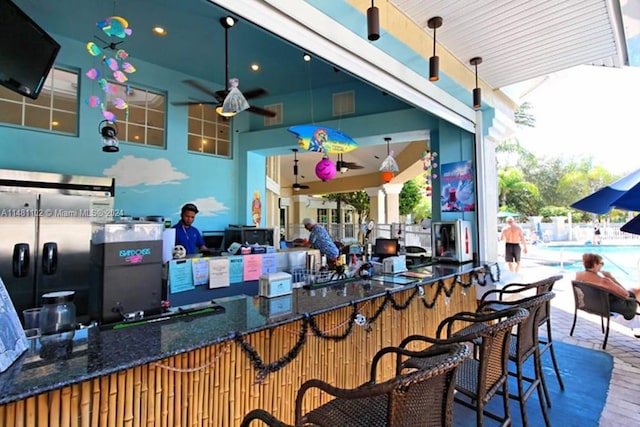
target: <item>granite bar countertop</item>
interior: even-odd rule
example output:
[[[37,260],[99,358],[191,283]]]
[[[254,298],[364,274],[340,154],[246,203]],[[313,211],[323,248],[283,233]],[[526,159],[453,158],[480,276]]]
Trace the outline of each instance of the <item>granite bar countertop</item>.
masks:
[[[146,364],[200,348],[230,340],[237,334],[247,334],[298,320],[304,316],[318,314],[417,286],[433,284],[450,277],[475,271],[477,284],[495,281],[495,263],[468,264],[435,264],[415,269],[417,276],[393,275],[374,276],[371,280],[353,279],[294,289],[292,294],[274,298],[241,295],[222,298],[208,303],[174,309],[171,314],[148,321],[105,327],[91,325],[77,330],[72,343],[52,350],[42,348],[37,338],[30,339],[31,349],[25,353],[6,371],[0,374],[0,405],[63,387]]]

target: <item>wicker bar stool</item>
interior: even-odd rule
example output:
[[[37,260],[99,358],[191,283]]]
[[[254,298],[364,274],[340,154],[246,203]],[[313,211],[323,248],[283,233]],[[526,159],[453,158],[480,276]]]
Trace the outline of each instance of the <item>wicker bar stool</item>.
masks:
[[[408,336],[398,346],[402,348],[413,348],[417,345],[451,342],[465,342],[468,346],[475,345],[476,349],[473,356],[462,363],[456,374],[456,395],[453,401],[476,411],[476,423],[478,427],[483,426],[485,416],[497,421],[503,426],[512,425],[509,407],[508,376],[509,351],[511,336],[511,329],[529,317],[529,312],[523,308],[514,308],[491,313],[461,312],[445,319],[438,325],[435,338],[417,335]],[[503,416],[489,411],[484,406],[497,394],[502,394]],[[421,366],[421,359],[405,361],[406,366]]]
[[[309,380],[303,383],[297,394],[295,413],[296,426],[340,426],[359,427],[452,426],[453,402],[455,382],[455,374],[458,367],[469,355],[469,350],[464,344],[451,344],[435,345],[423,351],[412,351],[395,347],[385,347],[375,355],[372,363],[370,380],[359,387],[352,389],[342,389],[316,379]],[[247,413],[240,427],[248,427],[253,420],[260,420],[269,426],[282,427],[289,426],[261,408]],[[377,382],[378,363],[388,355],[395,356],[396,376],[383,382]],[[322,405],[303,414],[304,401],[307,393],[313,394],[313,390],[317,390],[319,395],[324,394],[331,395],[333,399]],[[405,365],[406,359],[423,361],[419,369]]]
[[[509,397],[519,402],[523,426],[528,426],[528,420],[525,405],[535,390],[538,394],[538,398],[545,423],[549,427],[550,423],[547,410],[548,393],[544,381],[540,358],[540,347],[538,343],[538,334],[541,310],[555,295],[553,292],[545,292],[540,294],[515,300],[504,301],[486,301],[479,306],[478,311],[482,312],[497,307],[502,310],[508,306],[523,308],[529,311],[529,317],[517,325],[511,339],[509,349],[509,359],[515,366],[515,370],[510,370],[509,374],[517,379],[517,393],[509,393]],[[524,375],[524,364],[531,358],[533,362],[534,372],[534,377]]]
[[[541,310],[540,317],[539,326],[546,328],[546,336],[538,338],[540,346],[540,351],[541,357],[545,352],[549,351],[557,380],[561,389],[564,390],[564,385],[561,376],[553,345],[551,317],[551,304],[549,300]],[[518,292],[525,292],[529,290],[535,290],[537,294],[553,291],[553,285],[564,277],[561,275],[555,275],[535,282],[526,284],[514,283],[506,285],[500,290],[505,293]],[[547,393],[546,395],[548,406],[551,406],[551,402]],[[488,292],[489,294],[497,291],[493,290]]]

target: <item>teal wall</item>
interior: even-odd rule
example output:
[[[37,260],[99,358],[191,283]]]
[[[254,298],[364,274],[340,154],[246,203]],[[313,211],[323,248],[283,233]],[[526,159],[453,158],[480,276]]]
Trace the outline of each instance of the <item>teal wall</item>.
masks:
[[[442,180],[443,165],[465,161],[471,161],[474,175],[473,183],[465,188],[465,191],[474,190],[475,209],[477,209],[477,180],[475,176],[477,172],[477,165],[475,160],[474,135],[441,121],[438,130],[431,132],[431,149],[438,154],[436,162],[438,166],[432,171],[438,175],[432,182],[432,199],[433,221],[451,221],[459,219],[472,222],[473,236],[477,236],[477,211],[443,212],[441,207],[448,199],[448,192],[443,193],[443,188],[448,184]],[[473,244],[474,252],[478,252],[478,244],[474,239]]]
[[[98,127],[103,118],[100,110],[88,107],[83,101],[92,95],[102,96],[102,92],[96,83],[85,77],[84,73],[92,67],[100,68],[99,60],[89,55],[83,43],[53,34],[62,46],[55,65],[77,71],[80,77],[79,86],[80,96],[78,136],[72,136],[0,124],[0,168],[81,175],[116,177],[116,208],[131,216],[159,215],[170,218],[174,222],[178,220],[180,208],[186,202],[194,202],[201,209],[195,224],[202,230],[222,230],[229,224],[251,223],[251,201],[256,190],[260,192],[263,203],[265,192],[265,171],[264,158],[269,152],[248,155],[243,140],[256,131],[273,132],[273,137],[267,143],[281,153],[290,153],[290,148],[297,146],[295,136],[285,129],[294,124],[319,122],[332,117],[331,105],[333,93],[354,89],[358,100],[357,115],[372,115],[378,119],[383,111],[406,109],[406,104],[364,83],[347,86],[334,86],[286,95],[277,99],[265,97],[260,100],[265,104],[281,102],[286,106],[282,125],[266,129],[261,115],[241,114],[233,119],[232,128],[234,150],[232,158],[228,159],[187,151],[187,107],[171,106],[172,101],[188,99],[199,95],[182,82],[190,76],[130,58],[137,71],[129,76],[131,85],[167,94],[166,148],[162,148],[132,144],[121,140],[119,153],[103,153]],[[260,147],[267,141],[261,140],[254,148]],[[365,120],[359,122],[365,128],[369,126]]]
[[[177,222],[180,208],[186,202],[194,202],[201,209],[195,224],[202,230],[222,230],[229,224],[251,223],[251,204],[254,192],[259,192],[265,206],[265,156],[288,153],[297,145],[295,136],[286,130],[291,125],[313,123],[334,127],[356,139],[367,136],[426,129],[438,130],[441,155],[448,161],[472,158],[472,136],[424,112],[419,111],[365,83],[319,88],[278,97],[263,97],[260,104],[283,103],[285,108],[281,125],[265,128],[262,116],[241,113],[232,120],[233,156],[229,159],[187,151],[187,107],[171,106],[171,102],[198,97],[198,93],[182,82],[191,76],[130,58],[137,72],[129,76],[131,85],[167,94],[166,148],[159,148],[121,142],[119,153],[103,153],[98,127],[103,118],[99,110],[89,108],[84,102],[89,96],[102,94],[96,83],[83,75],[90,67],[100,67],[99,60],[88,54],[84,43],[52,34],[63,45],[55,66],[78,70],[80,79],[79,135],[70,136],[0,124],[0,168],[83,175],[116,177],[116,208],[131,216],[161,215]],[[346,90],[355,90],[356,114],[336,119],[332,116],[332,94]],[[416,70],[425,69],[422,60],[416,59],[414,53],[388,36],[379,46]],[[355,16],[352,9],[341,2],[331,2],[350,9],[343,19],[347,28]],[[448,84],[444,75],[438,85]]]

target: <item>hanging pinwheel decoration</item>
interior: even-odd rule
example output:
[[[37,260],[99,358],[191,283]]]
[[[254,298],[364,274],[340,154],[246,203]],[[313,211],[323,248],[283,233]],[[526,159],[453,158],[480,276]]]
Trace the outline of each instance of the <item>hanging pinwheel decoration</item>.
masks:
[[[438,165],[436,162],[437,152],[431,152],[429,148],[422,152],[421,159],[423,163],[423,167],[425,183],[425,196],[430,197],[432,193],[432,180],[437,178],[437,173],[435,172]]]
[[[86,77],[96,82],[104,94],[104,100],[94,94],[85,101],[90,108],[100,108],[104,119],[115,124],[116,115],[108,109],[112,106],[116,109],[124,111],[125,118],[128,117],[128,103],[125,101],[131,90],[127,84],[123,92],[118,85],[108,81],[107,73],[116,82],[123,84],[128,81],[127,74],[135,73],[136,69],[128,60],[128,54],[125,50],[117,47],[125,40],[114,42],[107,42],[98,37],[94,37],[104,45],[102,49],[95,42],[88,42],[86,46],[88,53],[92,56],[101,58],[101,68],[93,67],[85,73]],[[132,30],[128,27],[128,22],[120,16],[111,16],[102,21],[96,23],[97,27],[103,31],[107,36],[123,39],[132,34]],[[104,48],[113,51],[113,56],[110,57],[103,53]]]

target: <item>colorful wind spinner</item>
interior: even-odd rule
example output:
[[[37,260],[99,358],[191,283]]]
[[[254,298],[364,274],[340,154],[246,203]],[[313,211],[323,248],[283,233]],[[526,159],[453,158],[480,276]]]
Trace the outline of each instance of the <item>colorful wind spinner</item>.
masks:
[[[428,147],[422,154],[421,159],[423,163],[424,176],[425,180],[425,193],[428,198],[432,195],[432,180],[438,177],[437,173],[437,169],[438,165],[436,161],[437,153],[435,152],[431,152]]]
[[[110,106],[125,111],[125,117],[128,117],[128,104],[123,97],[117,97],[109,101],[110,97],[119,93],[119,86],[108,81],[106,75],[110,73],[111,78],[122,85],[128,81],[127,75],[136,72],[136,68],[128,61],[129,54],[123,49],[115,49],[120,42],[108,43],[103,49],[110,49],[115,53],[112,57],[105,55],[98,45],[93,42],[88,42],[86,46],[87,52],[92,56],[97,57],[101,55],[102,72],[99,68],[93,67],[85,73],[86,77],[98,83],[98,85],[105,94],[105,102],[95,95],[90,96],[85,102],[91,108],[101,108],[103,117],[108,121],[115,122],[116,118],[115,114],[108,110]],[[109,37],[117,37],[123,39],[133,33],[129,27],[127,20],[119,16],[111,16],[95,24]],[[130,88],[126,84],[125,95],[130,94]],[[98,36],[98,40],[103,41]]]

